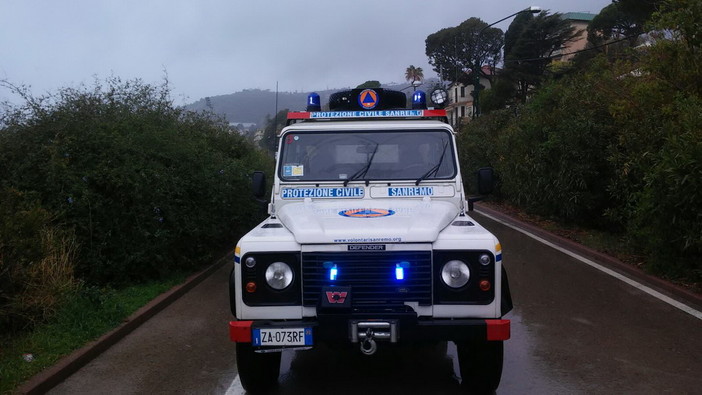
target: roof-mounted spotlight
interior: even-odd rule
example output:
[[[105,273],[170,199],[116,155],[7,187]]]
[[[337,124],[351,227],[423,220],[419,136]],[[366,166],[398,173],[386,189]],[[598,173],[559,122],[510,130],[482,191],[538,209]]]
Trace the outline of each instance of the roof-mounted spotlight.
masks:
[[[436,89],[432,92],[430,97],[432,102],[435,106],[439,108],[443,108],[447,103],[448,99],[448,94],[445,89],[438,88],[440,89]]]

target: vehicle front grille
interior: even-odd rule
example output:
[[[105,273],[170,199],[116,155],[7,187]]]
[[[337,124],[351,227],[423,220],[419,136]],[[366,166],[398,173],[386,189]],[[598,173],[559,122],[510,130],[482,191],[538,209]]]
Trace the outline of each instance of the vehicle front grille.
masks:
[[[430,305],[432,301],[431,251],[379,251],[375,252],[311,252],[302,254],[303,288],[303,306],[316,306],[323,287],[332,285],[351,287],[353,306],[371,305],[376,306],[399,304],[406,302],[417,302],[421,305]],[[399,263],[403,267],[404,279],[400,280],[396,279],[396,268]],[[335,281],[330,280],[329,271],[334,264],[337,269],[337,277]]]

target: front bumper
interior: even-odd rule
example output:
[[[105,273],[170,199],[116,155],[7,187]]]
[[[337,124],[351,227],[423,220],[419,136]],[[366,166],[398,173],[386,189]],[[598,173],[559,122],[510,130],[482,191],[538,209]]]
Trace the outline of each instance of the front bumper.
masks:
[[[313,332],[313,343],[339,343],[358,342],[358,324],[371,323],[388,323],[393,329],[392,341],[389,336],[386,341],[401,343],[408,343],[442,341],[502,341],[510,339],[510,321],[502,319],[418,319],[414,317],[399,315],[370,316],[366,315],[356,317],[342,314],[320,316],[315,319],[290,321],[263,320],[249,321],[233,321],[229,322],[230,338],[232,342],[248,343],[252,342],[252,333],[254,329],[270,328],[311,328]]]

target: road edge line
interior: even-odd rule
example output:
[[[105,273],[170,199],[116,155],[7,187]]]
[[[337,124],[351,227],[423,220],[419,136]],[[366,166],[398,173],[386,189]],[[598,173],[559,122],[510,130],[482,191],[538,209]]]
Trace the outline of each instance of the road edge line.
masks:
[[[698,319],[702,320],[702,312],[689,305],[660,292],[630,277],[594,261],[578,253],[574,252],[532,232],[509,222],[496,216],[494,211],[481,206],[476,212],[492,220],[517,231],[552,248],[615,278],[672,306]],[[493,211],[493,213],[488,213],[488,211]]]

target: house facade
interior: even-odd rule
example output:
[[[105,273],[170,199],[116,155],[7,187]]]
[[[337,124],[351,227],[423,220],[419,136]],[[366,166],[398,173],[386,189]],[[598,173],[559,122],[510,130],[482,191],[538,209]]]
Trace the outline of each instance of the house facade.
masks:
[[[563,14],[562,18],[565,20],[570,22],[571,26],[575,28],[575,32],[578,34],[575,39],[569,42],[565,43],[563,47],[553,55],[563,55],[553,59],[560,61],[569,61],[575,56],[575,52],[585,49],[588,41],[588,36],[587,27],[596,15],[594,14],[582,12],[570,12]]]
[[[446,109],[450,124],[456,129],[462,120],[472,118],[474,112],[473,85],[465,85],[461,83],[454,83],[449,86],[449,104]],[[491,83],[489,79],[484,76],[480,79],[480,84],[486,89],[491,89]],[[495,74],[492,68],[484,65],[482,69],[484,75],[491,76]]]

